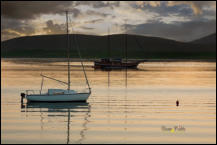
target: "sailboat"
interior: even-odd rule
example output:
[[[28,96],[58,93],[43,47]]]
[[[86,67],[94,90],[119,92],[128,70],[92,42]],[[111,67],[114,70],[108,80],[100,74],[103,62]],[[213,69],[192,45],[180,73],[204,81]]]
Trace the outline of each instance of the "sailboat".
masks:
[[[117,69],[127,69],[125,68],[133,69],[137,69],[138,64],[142,61],[135,61],[137,62],[132,61],[128,61],[127,58],[127,34],[125,34],[125,51],[126,61],[124,61],[120,58],[113,59],[109,57],[111,57],[110,43],[110,39],[109,30],[108,32],[108,58],[103,58],[99,60],[95,61],[94,62],[94,69],[108,70]]]
[[[68,53],[67,51],[68,57],[68,82],[64,82],[47,76],[41,74],[42,79],[41,86],[41,90],[36,91],[32,90],[26,90],[26,93],[21,93],[21,101],[23,104],[23,99],[26,98],[28,102],[36,101],[39,102],[66,102],[77,101],[81,102],[86,101],[91,94],[91,90],[87,77],[82,60],[82,58],[81,60],[82,70],[83,70],[86,81],[86,83],[88,87],[88,91],[80,92],[75,91],[70,89],[70,59],[69,52],[70,52],[69,47],[69,43],[68,24],[68,11],[66,11],[66,17],[67,35],[67,47]],[[66,89],[47,89],[49,90],[45,93],[42,93],[42,90],[44,78],[46,78],[57,81],[58,82],[66,85],[69,87]],[[80,52],[78,49],[78,51],[80,58],[81,58]]]

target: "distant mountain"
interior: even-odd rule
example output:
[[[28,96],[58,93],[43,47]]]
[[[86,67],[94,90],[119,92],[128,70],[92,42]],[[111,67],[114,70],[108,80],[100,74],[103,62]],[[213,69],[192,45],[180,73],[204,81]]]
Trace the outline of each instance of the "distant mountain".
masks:
[[[216,44],[216,33],[209,35],[205,37],[192,41],[191,43],[198,44],[211,44],[209,45],[214,44]]]
[[[127,53],[129,58],[215,58],[216,46],[212,46],[204,44],[203,45],[193,42],[189,43],[179,42],[173,40],[165,39],[157,37],[150,37],[135,35],[127,35],[121,34],[106,36],[83,35],[79,34],[72,34],[69,36],[70,42],[70,57],[78,57],[78,52],[76,46],[78,46],[83,58],[99,58],[108,57],[110,52],[110,56],[114,58],[121,58],[125,57],[125,51],[127,48]],[[1,43],[1,57],[66,57],[66,45],[67,39],[66,35],[41,35],[37,36],[29,36],[17,38],[5,41]]]

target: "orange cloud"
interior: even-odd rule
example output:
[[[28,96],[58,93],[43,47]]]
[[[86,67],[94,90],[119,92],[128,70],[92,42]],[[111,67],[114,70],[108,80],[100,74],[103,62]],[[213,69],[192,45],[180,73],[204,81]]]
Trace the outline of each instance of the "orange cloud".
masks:
[[[156,7],[161,5],[161,1],[137,1],[136,4],[142,7],[144,7],[144,5],[149,5],[153,7]]]
[[[185,4],[183,5],[189,5],[192,9],[195,15],[202,14],[202,4],[198,3],[199,2],[187,1],[168,1],[167,6],[172,6]]]
[[[216,9],[216,1],[168,1],[167,4],[168,8],[169,7],[177,5],[187,5],[191,7],[195,15],[198,15],[203,13],[203,8],[206,7],[210,7]],[[161,1],[137,1],[136,4],[141,7],[144,7],[145,5],[149,5],[153,7],[157,7],[161,5]]]

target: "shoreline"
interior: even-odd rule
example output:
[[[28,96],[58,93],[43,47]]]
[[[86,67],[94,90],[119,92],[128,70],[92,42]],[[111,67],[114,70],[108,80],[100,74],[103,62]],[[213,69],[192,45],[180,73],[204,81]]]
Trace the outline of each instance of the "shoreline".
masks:
[[[153,62],[216,62],[216,59],[127,59],[130,61],[136,61]],[[44,61],[44,63],[53,62],[65,62],[68,60],[65,58],[1,58],[1,60],[8,61],[27,62],[26,61],[28,60],[30,62],[39,62],[43,63]],[[93,59],[83,59],[84,62],[91,62],[96,61],[101,59],[95,59],[91,58]],[[80,62],[80,59],[78,58],[71,58],[70,61],[73,62]]]

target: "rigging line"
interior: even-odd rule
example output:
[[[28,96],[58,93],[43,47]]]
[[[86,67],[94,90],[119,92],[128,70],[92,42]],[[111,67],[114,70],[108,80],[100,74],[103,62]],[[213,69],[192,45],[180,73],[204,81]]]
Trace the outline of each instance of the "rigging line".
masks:
[[[140,36],[136,36],[135,39],[136,43],[139,47],[141,51],[142,54],[143,50],[145,53],[145,49],[138,39],[139,37]],[[146,49],[146,54],[148,51],[148,49]]]
[[[68,83],[55,79],[41,74],[41,76],[49,79],[54,80],[63,84],[68,85]]]
[[[77,40],[76,35],[74,35],[75,45],[76,43],[76,48],[78,52],[79,56],[81,60],[81,63],[84,74],[86,81],[87,84],[90,92],[91,92],[91,90],[87,77],[83,63],[83,59],[82,59],[81,55],[78,44]]]
[[[78,44],[79,46],[78,41],[75,33],[72,37],[74,38],[75,48],[77,49],[78,53],[79,56],[81,61],[82,69],[83,70],[86,82],[86,83],[88,86],[89,91],[91,92],[91,90],[88,79],[87,78],[86,72],[83,64],[83,60],[81,56],[80,49],[79,51],[79,47]],[[70,16],[69,18],[70,23],[71,21]],[[73,27],[72,30],[73,32]]]
[[[137,39],[138,37],[137,35],[135,38],[136,44],[141,48],[139,49],[144,49],[144,48],[141,44],[139,40]]]

